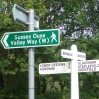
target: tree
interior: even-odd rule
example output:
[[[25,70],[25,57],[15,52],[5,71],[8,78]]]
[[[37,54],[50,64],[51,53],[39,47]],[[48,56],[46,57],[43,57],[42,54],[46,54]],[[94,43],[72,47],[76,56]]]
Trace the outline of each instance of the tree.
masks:
[[[99,9],[98,10],[99,6],[98,8],[99,4],[99,1],[97,0],[93,1],[95,0],[88,1],[90,0],[62,0],[63,1],[59,0],[57,1],[55,0],[51,0],[53,1],[48,1],[45,3],[47,7],[48,11],[48,13],[46,13],[45,17],[41,19],[42,23],[46,23],[40,27],[45,28],[59,28],[61,29],[61,33],[62,31],[66,36],[69,35],[71,36],[73,34],[77,35],[81,34],[88,33],[89,36],[91,33],[95,34],[93,33],[98,33],[98,15],[99,17],[98,13]]]
[[[47,47],[35,48],[35,71],[36,69],[35,75],[36,95],[36,99],[66,99],[64,98],[69,99],[70,97],[70,74],[62,75],[61,74],[55,75],[43,75],[43,76],[38,74],[38,67],[39,63],[49,62],[64,61],[70,61],[66,59],[62,59],[60,55],[60,50],[64,48],[65,49],[70,49],[70,47],[73,43],[77,44],[78,48],[78,50],[86,52],[87,56],[87,59],[91,59],[98,58],[98,40],[92,39],[90,37],[89,39],[91,33],[93,34],[98,33],[98,11],[99,1],[97,0],[90,0],[92,1],[86,0],[52,0],[48,1],[44,0],[11,0],[7,1],[1,0],[0,3],[0,23],[1,21],[0,30],[0,38],[5,32],[22,31],[28,31],[27,27],[13,20],[12,12],[11,11],[14,3],[16,3],[22,7],[28,10],[32,7],[35,11],[35,14],[39,16],[40,16],[40,29],[59,28],[60,28],[62,34],[61,37],[61,42],[59,46],[53,47]],[[0,49],[0,71],[1,75],[0,80],[2,80],[0,95],[1,98],[14,99],[26,99],[27,97],[27,76],[28,64],[27,59],[28,55],[27,53],[28,49],[20,49],[4,50],[1,46]],[[98,73],[88,73],[86,74],[80,74],[80,98],[87,99],[93,99],[98,98],[98,94],[99,93],[95,93],[96,90],[98,92],[98,85],[97,83]],[[88,36],[85,37],[87,38],[79,37],[85,33],[89,34],[89,38]],[[91,85],[93,89],[88,90]],[[71,36],[75,38],[71,40]],[[95,91],[93,92],[94,87]],[[88,83],[91,82],[90,84]],[[24,92],[24,97],[23,95]]]

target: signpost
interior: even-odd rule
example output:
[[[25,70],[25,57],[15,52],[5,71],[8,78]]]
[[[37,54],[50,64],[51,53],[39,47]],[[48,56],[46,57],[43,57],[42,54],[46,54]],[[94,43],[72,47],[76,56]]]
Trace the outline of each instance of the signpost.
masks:
[[[81,52],[77,52],[77,46],[76,45],[72,45],[71,48],[71,50],[67,50],[63,49],[61,51],[61,55],[63,58],[67,58],[71,59],[71,99],[79,99],[79,90],[78,77],[78,61],[76,60],[86,60],[86,54]]]
[[[35,79],[34,78],[34,47],[52,46],[59,45],[60,41],[60,33],[59,29],[42,30],[38,30],[39,28],[39,17],[35,15],[34,14],[34,10],[32,10],[32,9],[28,11],[21,7],[15,4],[14,5],[12,11],[13,12],[14,20],[19,22],[23,24],[28,26],[28,30],[30,31],[20,32],[9,32],[4,34],[1,40],[1,42],[5,49],[20,48],[22,48],[29,47],[28,54],[28,62],[29,66],[28,71],[28,75],[29,81],[28,79],[29,87],[28,85],[29,93],[29,99],[34,99],[34,93],[35,89],[34,84]],[[36,30],[38,31],[33,31]]]
[[[13,12],[14,20],[18,21],[19,22],[28,26],[29,31],[33,31],[39,29],[39,19],[38,17],[34,15],[34,10],[32,10],[32,9],[28,11],[21,7],[15,4],[13,7],[12,12]],[[28,80],[29,78],[28,82],[29,84],[28,88],[29,94],[28,98],[29,97],[28,99],[34,99],[35,96],[33,95],[35,95],[34,90],[35,92],[34,88],[35,90],[34,83],[35,79],[34,78],[34,71],[35,73],[34,68],[34,49],[31,45],[31,48],[29,48],[28,53],[29,58],[28,59],[29,68],[28,69]],[[14,40],[16,39],[14,38],[13,42],[14,41],[11,45],[11,40],[10,42],[9,37],[11,37],[11,33],[10,36],[6,34],[5,33],[5,37],[4,35],[1,41],[4,47],[7,48],[17,48],[21,47],[19,48],[26,46],[27,46],[25,42],[24,44],[23,46],[22,44],[24,40],[24,38],[23,40],[24,36],[26,40],[26,38],[29,40],[32,40],[28,38],[30,37],[28,36],[24,35],[26,36],[21,35],[23,38],[19,39]],[[20,42],[20,44],[17,43]],[[30,38],[32,38],[31,36]],[[31,42],[33,41],[29,41]],[[19,34],[18,35],[19,37]],[[12,41],[12,38],[11,39]],[[12,46],[13,45],[15,46]],[[22,46],[19,46],[20,45]]]
[[[78,77],[78,73],[83,72],[95,72],[99,71],[99,60],[86,60],[86,54],[81,52],[77,52],[77,47],[76,45],[72,45],[71,48],[71,50],[67,50],[63,49],[61,51],[61,55],[63,58],[67,58],[71,59],[71,62],[59,62],[47,63],[43,63],[39,64],[39,73],[42,74],[52,74],[67,73],[71,73],[71,99],[79,99],[79,86]],[[83,61],[78,61],[78,60],[82,60]]]
[[[79,63],[78,63],[78,59],[79,60],[86,60],[86,54],[81,52],[77,52],[77,47],[76,45],[72,45],[71,48],[71,50],[67,50],[63,49],[61,51],[61,55],[63,58],[67,58],[71,59],[71,66],[69,62],[65,63],[67,62],[63,62],[49,63],[43,63],[39,65],[39,73],[42,74],[52,74],[63,73],[67,73],[71,72],[71,99],[79,99],[79,89],[78,74],[78,64],[79,64],[80,64],[79,66],[81,67],[82,65],[81,66],[81,61],[79,61]],[[79,69],[81,70],[81,68]]]
[[[33,31],[29,31],[23,32],[25,31],[21,32],[9,32],[4,34],[1,40],[1,42],[5,49],[18,48],[33,47],[39,47],[48,46],[52,46],[59,45],[60,41],[60,31],[57,29],[50,29],[48,30],[41,30]]]

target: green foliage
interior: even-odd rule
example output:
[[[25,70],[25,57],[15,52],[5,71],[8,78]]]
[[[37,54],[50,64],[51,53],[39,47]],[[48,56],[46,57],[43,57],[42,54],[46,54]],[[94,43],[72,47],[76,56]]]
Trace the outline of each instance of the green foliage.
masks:
[[[89,73],[79,73],[79,77],[80,89],[80,99],[98,99],[99,95],[98,92],[99,94],[98,90],[99,86],[98,85],[98,81],[99,73],[97,72],[91,72]],[[99,59],[99,55],[96,53],[99,53],[98,42],[99,44],[99,39],[93,38],[94,37],[90,38],[84,38],[81,36],[76,42],[77,46],[78,44],[78,49],[83,52],[85,52],[87,56],[87,60],[92,60]]]
[[[13,20],[12,12],[12,8],[15,3],[24,8],[27,10],[32,9],[34,9],[36,15],[40,16],[40,29],[55,28],[60,28],[61,32],[61,41],[59,46],[49,47],[45,47],[35,48],[35,95],[36,99],[70,99],[70,74],[45,75],[39,75],[38,71],[39,69],[38,67],[40,63],[51,62],[58,62],[71,61],[68,59],[63,59],[60,54],[62,48],[63,49],[70,49],[70,48],[72,44],[76,44],[78,46],[78,50],[86,53],[87,57],[87,59],[99,59],[99,48],[98,46],[99,42],[98,35],[96,35],[96,38],[90,38],[88,37],[84,38],[83,35],[86,29],[88,33],[96,34],[95,33],[99,34],[98,28],[99,24],[98,19],[99,13],[99,1],[97,0],[48,0],[7,0],[0,0],[0,38],[6,32],[25,31],[29,30],[27,29],[29,28]],[[10,99],[27,99],[28,97],[28,76],[28,49],[13,49],[5,50],[1,45],[0,47],[0,84],[0,94],[0,98],[5,99],[5,98]],[[99,74],[98,72],[96,73],[83,73],[79,74],[80,95],[80,99],[98,99],[99,95],[98,88],[99,90],[98,82]],[[77,39],[71,40],[72,33],[75,37],[73,38],[78,37]],[[76,36],[73,34],[76,33]]]
[[[28,93],[26,84],[23,83],[25,82],[19,79],[13,83],[6,88],[5,89],[1,89],[0,92],[0,98],[5,99],[5,98],[10,99],[27,99],[28,98],[28,94],[26,94],[27,91]]]

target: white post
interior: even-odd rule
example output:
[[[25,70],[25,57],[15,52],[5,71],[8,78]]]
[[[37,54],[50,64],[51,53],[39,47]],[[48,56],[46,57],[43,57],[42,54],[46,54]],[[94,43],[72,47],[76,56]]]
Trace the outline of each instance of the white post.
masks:
[[[78,68],[77,55],[77,46],[76,45],[72,45],[71,48],[71,50],[73,54],[73,59],[71,61],[71,99],[79,99],[79,89],[78,76]]]

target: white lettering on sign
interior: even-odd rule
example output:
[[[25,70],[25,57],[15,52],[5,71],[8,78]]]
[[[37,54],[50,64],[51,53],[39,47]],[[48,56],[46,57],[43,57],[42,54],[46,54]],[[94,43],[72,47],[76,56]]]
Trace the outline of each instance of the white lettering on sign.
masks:
[[[45,43],[49,43],[49,38],[41,38],[40,40],[39,38],[39,42],[40,44]]]
[[[33,34],[33,38],[45,38],[45,34],[35,34],[37,33]]]
[[[52,63],[41,63],[39,66],[39,73],[42,74],[51,74],[64,73],[69,73],[70,71],[71,70],[67,68],[70,68],[70,66],[69,62],[54,62]],[[69,71],[68,72],[68,70],[69,70]]]
[[[16,35],[14,37],[15,40],[26,39],[31,39],[31,35],[24,35],[20,36]]]
[[[25,41],[15,40],[17,41],[12,41],[10,42],[12,46],[13,45],[25,45]]]
[[[37,40],[27,40],[27,44],[35,44],[36,45],[37,44]]]

